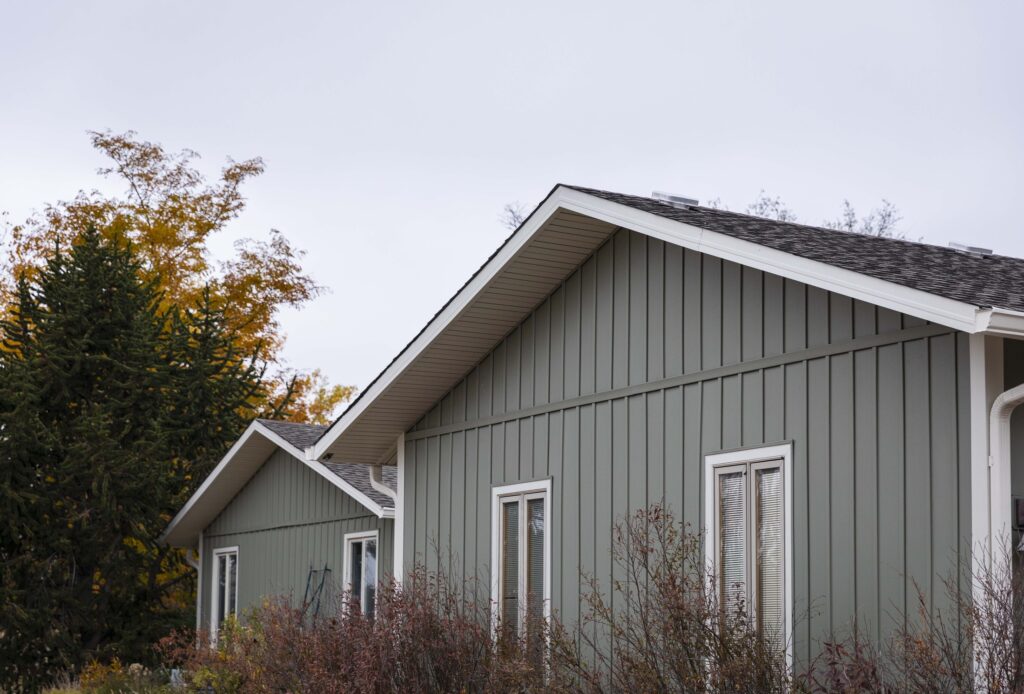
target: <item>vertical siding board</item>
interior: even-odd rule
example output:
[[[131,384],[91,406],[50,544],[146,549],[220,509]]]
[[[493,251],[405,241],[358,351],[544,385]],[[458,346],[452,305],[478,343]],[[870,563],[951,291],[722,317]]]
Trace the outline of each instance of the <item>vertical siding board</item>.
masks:
[[[452,489],[453,483],[453,435],[439,436],[439,482],[438,537],[439,567],[451,575],[454,548],[453,541],[452,515],[453,497]]]
[[[550,332],[551,337],[550,346],[550,367],[549,402],[557,402],[564,399],[564,361],[565,339],[565,290],[564,286],[552,293],[551,301]]]
[[[906,439],[905,454],[907,495],[904,504],[906,516],[907,566],[907,595],[915,599],[917,589],[921,589],[928,600],[932,599],[932,509],[932,483],[930,471],[931,447],[929,413],[930,396],[929,387],[928,340],[917,340],[904,343],[904,371],[905,387],[904,410]]]
[[[657,239],[648,239],[647,306],[647,367],[646,380],[652,381],[664,378],[665,370],[665,243]]]
[[[741,359],[744,361],[761,358],[764,351],[764,314],[763,273],[752,268],[742,266],[742,321],[741,325],[742,347]]]
[[[480,523],[477,539],[478,575],[481,582],[485,588],[490,585],[491,555],[492,516],[491,512],[492,500],[491,490],[496,481],[493,474],[491,427],[481,427],[476,430],[477,434],[477,449],[478,463],[477,467],[478,481],[478,519]]]
[[[594,404],[579,408],[580,417],[579,452],[579,510],[580,572],[586,576],[594,576],[596,571],[596,457],[596,416]]]
[[[566,563],[564,559],[565,548],[562,531],[566,514],[562,504],[558,503],[566,491],[563,460],[564,450],[564,411],[551,412],[548,421],[549,435],[548,460],[549,468],[548,472],[553,481],[552,486],[552,584],[551,592],[554,609],[562,610],[562,584],[577,580],[575,572],[567,573]]]
[[[664,342],[664,361],[665,377],[677,376],[683,373],[683,249],[675,244],[665,244],[664,267],[664,304],[663,308],[665,337]]]
[[[885,308],[877,308],[877,321],[879,334],[884,334],[897,331],[902,328],[902,314],[896,312]]]
[[[630,232],[630,246],[629,309],[628,321],[629,329],[629,384],[636,384],[645,382],[647,378],[646,370],[647,350],[647,236],[634,232]]]
[[[877,448],[878,444],[877,377],[876,351],[864,350],[854,353],[854,420],[855,529],[856,599],[858,623],[868,635],[879,638],[880,611],[881,607],[878,592],[878,493],[878,471]]]
[[[831,621],[833,596],[831,592],[830,513],[830,454],[829,438],[830,416],[829,366],[827,358],[808,361],[808,428],[807,435],[809,458],[807,478],[809,494],[808,514],[812,521],[809,528],[809,565],[810,595],[811,601],[820,601],[822,606],[821,615],[813,613],[809,617],[812,638],[826,637],[831,632],[833,625]]]
[[[466,579],[470,579],[476,575],[476,568],[485,559],[477,554],[479,542],[478,534],[481,526],[481,513],[479,506],[487,504],[481,493],[478,479],[479,465],[477,450],[478,429],[470,429],[465,432],[464,438],[465,496],[464,502],[465,514],[463,571],[461,575]]]
[[[578,593],[580,562],[580,408],[572,408],[564,412],[563,455],[563,487],[561,496],[562,518],[561,527],[562,548],[559,556],[563,564],[563,582],[561,588],[561,610],[567,624],[575,624],[579,617]]]
[[[759,371],[745,373],[740,376],[741,382],[742,418],[741,416],[742,432],[741,445],[748,446],[764,443],[766,439],[764,433],[764,372]]]
[[[611,242],[607,242],[598,250],[596,258],[597,266],[596,289],[596,322],[595,387],[598,392],[603,392],[612,388],[613,314],[614,290],[614,270],[615,266],[614,247]]]
[[[647,494],[647,438],[646,395],[628,397],[628,460],[629,512],[631,513],[646,506]]]
[[[405,445],[405,465],[404,480],[406,487],[403,510],[404,524],[404,534],[409,545],[408,550],[403,552],[403,572],[407,575],[413,567],[418,544],[417,539],[421,531],[417,511],[418,492],[422,483],[417,478],[419,469],[417,455],[419,441],[408,441]]]
[[[833,626],[840,628],[848,626],[856,610],[855,553],[856,544],[854,452],[854,414],[853,357],[851,353],[843,353],[829,359],[830,375],[830,422],[829,426],[830,448],[829,456],[831,515],[830,519],[831,579]],[[839,330],[846,323],[840,323]],[[847,326],[852,330],[852,323]]]
[[[499,343],[493,352],[493,369],[492,380],[493,394],[491,407],[494,415],[504,414],[507,410],[506,399],[509,386],[507,382],[508,376],[509,342],[506,340]],[[517,384],[515,384],[516,390],[518,392]]]
[[[505,439],[506,429],[505,424],[501,423],[489,427],[491,438],[491,478],[492,484],[505,484],[509,483],[509,479],[506,474],[505,465]]]
[[[705,370],[722,365],[722,264],[719,259],[708,256],[702,256],[701,313],[701,369]]]
[[[806,289],[806,297],[807,347],[812,348],[828,344],[830,323],[829,312],[829,292],[809,285]]]
[[[629,513],[629,440],[627,399],[620,398],[612,401],[612,489],[611,520],[613,524],[625,520]],[[616,562],[612,565],[613,581],[624,581],[626,578],[624,570],[620,563]],[[611,596],[613,609],[621,609],[614,594]]]
[[[613,292],[614,296],[613,315],[613,344],[612,353],[613,371],[612,384],[615,389],[629,385],[630,286],[630,261],[629,233],[621,229],[614,237],[614,273]]]
[[[520,359],[520,392],[519,407],[524,408],[532,407],[535,403],[534,389],[535,385],[535,340],[534,336],[535,328],[535,318],[532,313],[523,323]]]
[[[684,484],[684,440],[683,387],[676,387],[664,390],[664,488],[663,493],[665,506],[680,521],[685,521]]]
[[[479,377],[478,411],[480,417],[490,417],[493,413],[493,389],[494,361],[493,352],[483,359],[478,369]]]
[[[702,439],[703,422],[702,383],[688,384],[683,389],[683,419],[681,423],[683,430],[683,520],[694,529],[703,528],[703,453],[705,449]]]
[[[703,281],[702,275],[703,255],[688,249],[684,253],[683,326],[683,355],[684,373],[691,373],[702,369],[702,324],[703,318],[702,303]]]
[[[534,357],[534,402],[538,405],[548,404],[549,400],[549,375],[551,303],[549,298],[539,306],[536,313],[534,336],[535,340]]]
[[[763,413],[764,430],[763,435],[765,442],[775,442],[782,441],[785,437],[784,421],[785,405],[784,373],[785,367],[780,366],[764,370],[763,375],[763,400],[764,404]]]
[[[794,604],[796,615],[809,615],[813,609],[809,578],[810,556],[810,522],[808,504],[809,495],[808,482],[809,450],[807,441],[808,421],[807,382],[807,362],[784,366],[785,410],[784,426],[786,438],[794,441],[793,503],[794,551],[793,563],[794,577]],[[811,656],[812,645],[809,619],[795,620],[794,649],[795,656],[807,662]]]
[[[467,421],[473,421],[480,417],[479,406],[479,366],[469,373],[466,379],[466,417]]]
[[[548,439],[549,438],[548,429],[549,415],[544,414],[533,418],[533,464],[531,476],[532,479],[539,479],[549,475],[548,446],[549,446]]]
[[[743,395],[741,391],[741,375],[733,375],[721,379],[722,404],[721,415],[722,437],[721,445],[723,449],[730,449],[737,448],[742,445]]]
[[[932,582],[934,597],[933,606],[947,615],[954,606],[950,604],[943,588],[946,580],[955,580],[958,567],[958,517],[953,511],[958,504],[957,430],[956,337],[952,334],[930,339],[930,385],[929,392],[930,434],[930,471],[932,478],[932,503],[930,523],[933,535],[932,550],[933,555]]]
[[[785,317],[784,324],[784,352],[800,351],[807,347],[807,309],[806,286],[787,278],[784,282]]]
[[[504,423],[504,451],[503,455],[504,463],[504,470],[503,477],[506,483],[513,483],[517,482],[521,479],[520,470],[520,420],[514,420]]]
[[[426,492],[427,498],[425,524],[427,534],[424,549],[425,560],[424,564],[429,571],[439,570],[440,544],[444,538],[440,538],[441,494],[441,437],[434,436],[427,440],[427,478]]]
[[[581,293],[580,302],[581,310],[580,323],[581,329],[579,391],[581,395],[587,395],[595,392],[596,365],[596,326],[597,292],[596,282],[597,270],[597,257],[592,257],[581,267]]]
[[[414,551],[415,562],[420,563],[426,562],[427,556],[427,543],[428,521],[427,515],[429,470],[427,463],[427,440],[423,439],[416,442],[416,454],[415,463],[417,467],[416,484],[416,531]]]
[[[569,399],[579,396],[580,392],[581,319],[580,307],[581,293],[581,274],[578,270],[565,281],[565,337],[564,360],[564,398]]]
[[[876,318],[876,306],[862,301],[854,301],[854,337],[857,338],[873,335],[877,333]]]
[[[606,591],[610,587],[612,567],[612,532],[615,520],[613,501],[613,443],[612,402],[605,401],[595,405],[595,434],[596,438],[595,453],[594,493],[595,567],[595,576]]]
[[[722,364],[736,364],[742,359],[742,267],[735,263],[726,261],[722,263]]]
[[[881,618],[881,630],[884,637],[903,626],[901,617],[907,608],[905,585],[904,546],[905,521],[904,448],[903,365],[902,344],[882,346],[877,350],[878,368],[878,408],[879,527],[886,530],[879,534],[879,574],[880,598],[887,602]]]
[[[847,341],[853,338],[854,330],[853,300],[840,294],[829,293],[829,317],[830,321],[829,334],[829,341],[833,343]]]
[[[656,502],[665,505],[665,480],[666,476],[665,465],[665,391],[655,391],[647,394],[646,399],[646,470],[647,476],[645,506]]]
[[[534,458],[534,418],[530,417],[526,417],[519,421],[518,426],[518,433],[519,437],[518,452],[519,459],[518,464],[518,475],[519,479],[533,479]]]
[[[763,273],[763,334],[764,356],[774,356],[782,353],[784,345],[784,286],[783,279],[776,275]]]

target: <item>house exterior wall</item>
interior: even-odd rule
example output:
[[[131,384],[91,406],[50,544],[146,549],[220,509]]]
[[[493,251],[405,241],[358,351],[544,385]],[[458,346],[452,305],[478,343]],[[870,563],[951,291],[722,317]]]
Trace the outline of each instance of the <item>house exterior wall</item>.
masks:
[[[944,579],[971,545],[968,341],[961,333],[620,229],[406,434],[404,457],[403,559],[406,572],[418,561],[432,568],[449,563],[455,575],[476,576],[489,587],[492,486],[545,478],[552,479],[552,607],[571,625],[580,615],[580,570],[608,586],[615,572],[610,555],[612,525],[632,511],[660,501],[696,529],[703,519],[703,456],[727,449],[792,441],[794,505],[795,653],[808,658],[814,640],[859,619],[860,627],[882,637],[902,609],[914,611],[915,580],[940,606]]]
[[[202,558],[201,625],[209,626],[213,582],[213,554],[216,549],[238,546],[238,599],[239,613],[259,604],[264,597],[288,595],[297,603],[303,601],[310,569],[330,568],[328,588],[335,597],[341,585],[343,568],[343,538],[346,533],[375,529],[379,531],[379,568],[389,576],[393,561],[393,520],[380,518],[285,451],[277,450],[204,532]]]

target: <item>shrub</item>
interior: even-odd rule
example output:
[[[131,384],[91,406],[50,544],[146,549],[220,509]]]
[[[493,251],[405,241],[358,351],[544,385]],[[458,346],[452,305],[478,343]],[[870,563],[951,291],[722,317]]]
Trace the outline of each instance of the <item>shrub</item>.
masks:
[[[788,676],[785,645],[775,635],[760,633],[742,601],[719,602],[715,579],[706,564],[701,537],[658,504],[637,512],[614,528],[612,556],[618,577],[607,592],[595,578],[586,577],[589,587],[583,596],[586,608],[579,631],[572,635],[556,623],[553,641],[553,675],[561,680],[571,675],[580,689],[593,692],[781,692],[787,688]]]

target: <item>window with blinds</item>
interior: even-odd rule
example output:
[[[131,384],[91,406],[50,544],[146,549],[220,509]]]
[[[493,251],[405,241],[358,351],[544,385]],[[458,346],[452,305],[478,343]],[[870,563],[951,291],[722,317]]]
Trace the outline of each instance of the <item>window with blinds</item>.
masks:
[[[529,642],[528,626],[545,617],[547,583],[549,570],[546,548],[548,529],[548,493],[546,488],[506,493],[496,490],[498,533],[496,539],[499,550],[496,556],[498,561],[496,595],[499,626],[507,635],[518,637],[526,636]]]
[[[238,554],[237,548],[214,551],[214,597],[212,608],[211,631],[215,636],[220,627],[229,616],[237,614],[237,576]]]
[[[771,460],[715,466],[715,560],[720,600],[727,612],[741,603],[752,617],[761,632],[782,644],[785,639],[785,512],[783,461]]]
[[[366,533],[350,534],[345,536],[345,574],[348,594],[363,613],[372,618],[375,613],[375,605],[377,582],[377,559],[378,539],[376,531]]]

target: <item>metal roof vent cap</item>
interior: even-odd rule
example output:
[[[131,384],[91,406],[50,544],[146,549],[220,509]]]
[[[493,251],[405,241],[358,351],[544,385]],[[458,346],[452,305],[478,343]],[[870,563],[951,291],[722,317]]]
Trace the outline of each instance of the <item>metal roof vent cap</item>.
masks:
[[[667,203],[677,208],[683,208],[691,206],[695,206],[699,204],[699,200],[683,196],[657,191],[652,191],[651,198]]]
[[[953,249],[958,251],[979,257],[991,256],[994,250],[985,248],[972,246],[956,242],[949,242],[948,246]]]

